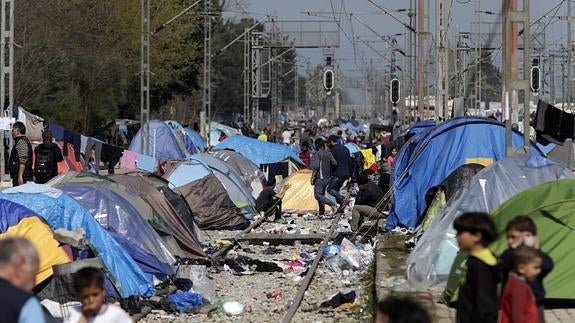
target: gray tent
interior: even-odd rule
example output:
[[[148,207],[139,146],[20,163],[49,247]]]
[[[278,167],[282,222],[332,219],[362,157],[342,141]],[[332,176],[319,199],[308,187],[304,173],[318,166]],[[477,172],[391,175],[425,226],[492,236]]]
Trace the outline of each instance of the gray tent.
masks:
[[[235,151],[227,150],[221,150],[213,153],[214,156],[223,160],[224,161],[239,174],[246,185],[251,191],[253,197],[257,198],[263,189],[266,179],[265,174],[260,170],[258,166],[252,163],[251,161]]]
[[[526,154],[512,156],[498,162],[476,174],[465,186],[455,193],[436,217],[418,242],[408,258],[407,271],[407,279],[410,286],[417,289],[424,289],[447,280],[453,262],[458,251],[458,247],[452,225],[455,218],[465,212],[490,212],[513,196],[529,188],[542,183],[562,178],[574,177],[569,169],[551,160],[538,155],[530,155]]]
[[[244,213],[253,215],[257,214],[255,207],[255,199],[239,174],[223,160],[215,157],[207,153],[200,153],[202,154],[197,154],[191,157],[191,159],[199,159],[207,165],[225,188],[230,198]]]
[[[563,145],[558,145],[554,148],[548,153],[548,157],[568,167],[572,170],[575,170],[575,144],[571,139],[567,139]]]
[[[132,176],[121,174],[108,176],[110,179],[125,186],[138,194],[148,203],[169,226],[174,237],[183,251],[187,252],[190,257],[195,258],[205,258],[207,257],[194,231],[194,226],[190,227],[188,223],[179,216],[176,210],[163,193],[153,187],[151,183],[144,178],[148,177],[140,173],[136,173]],[[166,183],[163,189],[169,189]]]

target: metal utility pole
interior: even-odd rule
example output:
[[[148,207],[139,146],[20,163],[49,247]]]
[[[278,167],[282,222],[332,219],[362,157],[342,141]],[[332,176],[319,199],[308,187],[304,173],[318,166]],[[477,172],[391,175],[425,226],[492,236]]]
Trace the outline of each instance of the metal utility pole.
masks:
[[[555,92],[555,57],[552,53],[549,57],[549,62],[550,82],[550,87],[549,85],[550,93],[550,102],[555,105],[555,97],[556,99]]]
[[[151,34],[150,7],[150,0],[140,0],[141,24],[141,64],[140,79],[141,83],[140,92],[140,120],[142,133],[141,150],[144,155],[149,155],[149,123],[148,125],[150,110],[150,38]]]
[[[250,114],[250,78],[251,74],[250,65],[250,29],[245,27],[244,32],[244,69],[243,67],[244,85],[243,83],[244,93],[243,97],[244,99],[244,113],[243,111],[244,122],[249,124],[254,121]]]
[[[204,47],[203,70],[203,107],[205,112],[205,116],[207,124],[207,133],[205,137],[208,143],[210,142],[211,123],[212,119],[211,112],[211,17],[210,13],[211,5],[211,0],[204,0]],[[204,130],[205,123],[202,128]]]
[[[568,45],[567,52],[567,99],[566,97],[567,106],[570,110],[571,107],[572,95],[572,81],[571,77],[572,71],[572,54],[574,47],[572,43],[572,19],[573,21],[572,12],[572,0],[567,0],[567,26],[568,24],[567,33],[567,47]],[[565,108],[565,103],[562,107]]]
[[[435,114],[436,120],[440,120],[440,118],[446,119],[447,111],[447,97],[444,83],[445,75],[449,73],[445,69],[446,65],[445,61],[446,55],[445,49],[446,37],[446,31],[444,5],[444,0],[437,0],[436,5],[436,52],[437,50],[436,58],[436,81]]]
[[[14,88],[13,84],[14,78],[13,72],[14,52],[14,0],[2,0],[1,16],[0,45],[0,111],[2,111],[3,116],[14,117],[13,113],[14,101]],[[0,181],[3,181],[5,170],[5,159],[3,146],[4,144],[4,131],[0,129],[0,143],[2,147],[0,150]],[[8,103],[7,112],[5,115],[4,113],[6,106],[6,88],[8,88]]]
[[[531,32],[530,34],[529,0],[523,0],[523,10],[517,10],[517,0],[503,0],[504,23],[503,24],[503,67],[504,87],[502,92],[504,96],[503,101],[505,110],[506,128],[506,154],[509,155],[513,153],[512,148],[512,139],[510,107],[514,113],[518,113],[517,98],[517,91],[523,91],[524,95],[524,148],[528,149],[530,142],[530,101],[531,95],[529,77],[529,72],[531,68],[530,50]],[[523,68],[524,72],[523,79],[518,79],[517,56],[518,35],[517,28],[517,23],[522,23],[524,28],[523,33],[524,40],[523,61]],[[511,107],[508,105],[511,100]]]
[[[424,18],[424,11],[423,0],[418,0],[417,13],[417,66],[417,80],[418,102],[418,113],[421,120],[425,120],[424,110],[423,75],[424,71],[423,60],[423,46]]]

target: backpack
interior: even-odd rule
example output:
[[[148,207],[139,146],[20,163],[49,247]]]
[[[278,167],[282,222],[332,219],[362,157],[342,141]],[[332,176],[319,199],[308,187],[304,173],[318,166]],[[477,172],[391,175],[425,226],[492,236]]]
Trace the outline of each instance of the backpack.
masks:
[[[53,175],[54,164],[53,157],[52,149],[45,147],[40,147],[37,149],[35,157],[34,170],[36,176],[40,176],[45,178],[50,177]]]

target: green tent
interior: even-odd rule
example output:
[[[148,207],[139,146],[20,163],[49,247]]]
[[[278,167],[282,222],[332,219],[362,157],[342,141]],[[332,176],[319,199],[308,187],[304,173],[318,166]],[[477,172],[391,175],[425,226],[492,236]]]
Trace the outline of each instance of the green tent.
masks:
[[[489,247],[499,256],[507,247],[506,236],[504,230],[507,223],[517,215],[527,215],[536,223],[538,230],[538,235],[542,244],[541,248],[554,260],[555,266],[552,272],[545,278],[544,283],[547,299],[564,300],[575,300],[575,254],[572,250],[575,246],[575,179],[562,179],[540,184],[520,193],[499,206],[492,214],[500,235],[498,240]],[[449,279],[452,283],[447,286],[443,296],[448,300],[454,301],[457,296],[455,292],[458,286],[452,282],[459,282],[460,270],[453,270],[461,266],[465,259],[455,260]]]

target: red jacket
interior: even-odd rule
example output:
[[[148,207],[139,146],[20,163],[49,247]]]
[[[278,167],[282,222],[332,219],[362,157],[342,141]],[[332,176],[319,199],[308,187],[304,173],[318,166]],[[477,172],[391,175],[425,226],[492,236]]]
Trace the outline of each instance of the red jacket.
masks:
[[[501,323],[538,323],[538,312],[534,297],[530,287],[523,277],[521,277],[514,273],[510,273],[502,292],[501,301]]]

